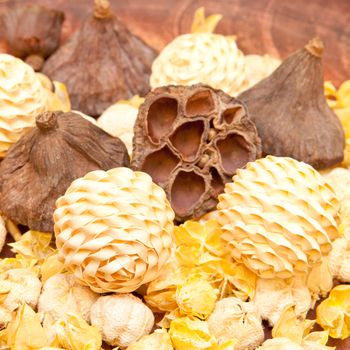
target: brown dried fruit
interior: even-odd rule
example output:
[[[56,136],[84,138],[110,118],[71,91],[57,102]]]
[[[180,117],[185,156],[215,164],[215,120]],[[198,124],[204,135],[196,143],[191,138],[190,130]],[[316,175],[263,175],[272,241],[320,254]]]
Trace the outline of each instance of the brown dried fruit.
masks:
[[[319,38],[315,38],[304,47],[288,57],[271,75],[237,97],[245,103],[249,111],[249,115],[256,125],[262,141],[264,155],[288,156],[307,163],[318,169],[329,167],[342,161],[344,150],[344,132],[338,118],[328,106],[324,96],[322,59],[323,43]]]
[[[46,232],[53,232],[53,222],[52,218],[56,199],[63,195],[73,180],[80,177],[93,170],[100,169],[106,170],[121,166],[129,166],[129,157],[125,145],[117,138],[111,136],[76,113],[70,112],[66,113],[60,112],[44,112],[36,117],[36,127],[31,130],[10,148],[5,158],[0,165],[0,210],[9,218],[19,224],[26,225],[31,229]]]
[[[59,46],[60,37],[62,24],[64,20],[64,16],[63,12],[47,8],[42,6],[30,4],[21,4],[19,3],[11,7],[4,13],[2,18],[4,35],[9,51],[11,54],[24,60],[33,67],[36,71],[40,70],[44,62],[44,59],[51,55]]]
[[[182,86],[170,86],[157,88],[147,95],[144,104],[141,105],[134,129],[134,137],[132,167],[150,174],[155,182],[164,188],[175,212],[177,221],[182,221],[192,217],[199,217],[216,206],[218,194],[223,191],[225,183],[230,181],[237,169],[243,167],[247,162],[255,160],[261,153],[261,145],[255,126],[247,115],[245,106],[239,101],[220,90],[216,90],[206,85],[199,84],[188,87]]]
[[[110,105],[118,100],[131,98],[134,94],[145,95],[149,89],[149,78],[151,70],[151,65],[156,55],[155,51],[146,45],[142,40],[131,33],[111,12],[109,2],[105,0],[95,0],[95,10],[93,16],[87,18],[80,28],[65,45],[64,45],[45,63],[43,71],[53,80],[61,81],[67,86],[72,104],[72,108],[83,112],[91,116],[98,116]]]

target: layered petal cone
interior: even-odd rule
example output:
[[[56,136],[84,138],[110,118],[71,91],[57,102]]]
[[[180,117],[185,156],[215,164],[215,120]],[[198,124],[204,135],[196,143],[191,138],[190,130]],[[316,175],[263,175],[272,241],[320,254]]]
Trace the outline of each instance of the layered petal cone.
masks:
[[[307,163],[318,169],[329,167],[343,160],[345,143],[343,130],[339,119],[328,106],[323,92],[323,76],[322,59],[323,43],[316,37],[304,47],[290,56],[268,77],[237,97],[246,103],[250,116],[255,123],[262,141],[264,155],[287,156]]]
[[[234,182],[226,184],[225,193],[219,196],[219,208],[218,220],[224,232],[223,237],[230,246],[233,258],[243,262],[246,266],[262,278],[287,278],[292,277],[296,274],[305,274],[314,266],[322,262],[322,258],[330,252],[333,240],[338,236],[338,212],[340,204],[333,189],[319,173],[310,166],[290,158],[269,156],[247,164],[246,169],[239,170],[233,178]]]
[[[10,150],[0,166],[0,211],[17,223],[27,226],[32,229],[44,232],[53,232],[53,221],[52,216],[54,211],[56,199],[64,193],[73,180],[84,175],[90,171],[98,169],[108,169],[118,166],[129,166],[129,157],[125,146],[120,140],[109,135],[104,131],[75,113],[45,112],[37,116],[36,121],[37,126],[24,135]]]
[[[46,61],[43,70],[50,78],[64,83],[67,87],[71,98],[72,108],[83,112],[91,116],[98,116],[110,105],[118,100],[131,98],[134,94],[145,95],[149,89],[149,78],[152,62],[155,57],[155,51],[146,45],[142,40],[131,33],[112,13],[107,0],[96,0],[95,13],[84,21],[82,25],[66,44],[61,47]]]
[[[82,283],[89,286],[94,292],[114,292],[127,293],[135,290],[143,284],[151,281],[157,277],[170,256],[173,243],[172,235],[174,226],[173,222],[174,214],[163,190],[152,182],[151,177],[147,174],[120,167],[106,171],[94,171],[87,174],[82,178],[75,180],[68,189],[65,195],[58,199],[54,214],[56,241],[60,258]]]

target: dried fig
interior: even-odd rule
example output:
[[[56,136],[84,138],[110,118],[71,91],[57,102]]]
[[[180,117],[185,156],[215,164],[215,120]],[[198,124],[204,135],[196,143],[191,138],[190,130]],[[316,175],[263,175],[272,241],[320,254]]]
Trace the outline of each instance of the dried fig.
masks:
[[[145,102],[141,105],[134,129],[133,152],[132,165],[134,169],[141,170],[150,174],[155,182],[164,188],[179,221],[192,217],[199,217],[217,205],[217,195],[223,191],[225,183],[230,181],[237,169],[260,156],[261,150],[260,140],[255,126],[247,115],[245,106],[239,101],[220,90],[216,90],[206,85],[198,84],[187,87],[183,86],[170,86],[157,88],[146,96]]]
[[[4,12],[2,20],[3,24],[4,36],[10,53],[24,60],[33,67],[36,71],[40,70],[44,62],[44,59],[51,55],[59,46],[62,24],[64,20],[64,13],[60,11],[49,9],[45,7],[33,4],[22,4],[18,3]]]
[[[129,166],[129,158],[125,145],[117,138],[111,136],[76,113],[70,112],[66,113],[60,112],[45,112],[38,115],[36,119],[36,127],[25,134],[10,148],[5,158],[0,165],[0,210],[7,217],[19,224],[26,225],[31,229],[46,232],[53,232],[53,221],[52,217],[56,199],[64,193],[74,179],[78,178],[93,170],[100,169],[107,170],[114,167]]]
[[[86,19],[78,31],[72,36],[70,40],[52,55],[46,62],[42,71],[52,79],[63,82],[67,87],[71,98],[72,108],[81,111],[90,116],[98,116],[109,106],[117,100],[130,98],[136,94],[143,96],[149,89],[149,77],[151,70],[151,65],[156,53],[139,38],[132,34],[111,12],[109,2],[105,0],[95,0],[95,10],[93,15]]]
[[[237,97],[246,104],[251,118],[255,123],[262,141],[264,155],[287,156],[307,163],[318,169],[329,167],[342,161],[344,152],[344,132],[338,118],[328,106],[324,96],[322,60],[323,44],[319,38],[314,38],[305,47],[297,51],[286,59],[271,75]]]

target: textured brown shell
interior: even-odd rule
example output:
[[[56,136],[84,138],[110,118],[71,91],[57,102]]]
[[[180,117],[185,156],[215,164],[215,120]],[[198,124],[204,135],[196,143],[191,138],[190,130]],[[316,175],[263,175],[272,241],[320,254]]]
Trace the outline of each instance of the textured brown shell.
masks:
[[[264,155],[287,156],[307,163],[318,169],[326,168],[335,165],[343,160],[345,140],[344,133],[339,119],[328,106],[324,96],[322,59],[323,43],[316,37],[303,48],[291,55],[267,78],[263,80],[250,89],[240,94],[238,98],[246,104],[251,118],[255,123],[262,141]]]
[[[129,157],[125,145],[117,138],[111,136],[76,113],[44,112],[37,117],[37,126],[28,132],[16,143],[10,148],[5,158],[0,165],[0,211],[15,222],[27,226],[31,229],[47,232],[53,232],[53,221],[52,216],[57,198],[63,195],[73,180],[80,177],[93,170],[101,169],[106,170],[121,166],[129,166]]]
[[[97,18],[95,9],[95,14],[86,19],[76,33],[46,61],[42,71],[53,80],[63,82],[68,89],[73,109],[81,111],[91,116],[98,116],[109,106],[118,100],[131,98],[134,94],[145,95],[149,90],[149,78],[151,70],[151,65],[156,55],[155,51],[149,47],[140,39],[131,33],[118,19],[108,12],[102,17]]]
[[[247,115],[245,106],[241,102],[219,90],[215,90],[206,85],[199,84],[188,87],[182,86],[170,86],[157,88],[146,96],[145,102],[141,105],[134,129],[132,168],[149,173],[155,182],[164,188],[175,212],[177,221],[182,221],[192,217],[199,217],[216,206],[218,194],[223,191],[225,183],[231,181],[232,176],[238,168],[244,167],[247,162],[252,161],[259,157],[261,153],[261,145],[255,126]]]
[[[11,7],[2,15],[3,33],[10,53],[15,56],[24,59],[32,55],[36,56],[38,60],[42,60],[52,54],[58,48],[60,39],[62,24],[64,20],[64,14],[63,12],[32,4],[21,4],[19,3]],[[33,62],[33,57],[27,60],[29,64]],[[38,66],[33,68],[39,69],[41,67]]]

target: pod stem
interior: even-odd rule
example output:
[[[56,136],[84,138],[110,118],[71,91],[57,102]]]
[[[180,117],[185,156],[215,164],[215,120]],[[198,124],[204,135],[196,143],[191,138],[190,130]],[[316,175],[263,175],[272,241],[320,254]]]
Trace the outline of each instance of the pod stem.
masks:
[[[57,127],[57,116],[63,112],[57,112],[47,111],[49,112],[44,112],[40,114],[36,117],[36,124],[39,129],[43,131],[51,130]]]
[[[308,52],[317,57],[321,57],[323,53],[324,47],[323,41],[318,37],[316,37],[312,39],[305,45],[305,48]]]
[[[94,11],[94,17],[98,19],[103,19],[108,18],[110,17],[112,13],[111,12],[110,4],[109,0],[95,0],[94,3],[95,4]]]

